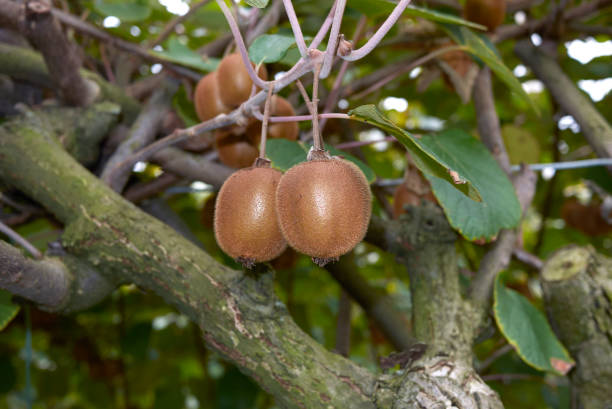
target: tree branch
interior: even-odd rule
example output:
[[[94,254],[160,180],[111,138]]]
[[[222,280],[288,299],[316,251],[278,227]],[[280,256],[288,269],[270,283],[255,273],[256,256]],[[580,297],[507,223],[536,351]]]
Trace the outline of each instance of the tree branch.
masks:
[[[166,115],[169,111],[171,107],[171,100],[178,87],[178,82],[168,79],[163,86],[154,93],[142,110],[132,127],[128,136],[119,146],[113,155],[108,161],[102,174],[101,179],[111,186],[112,189],[118,192],[122,191],[129,178],[131,172],[130,168],[115,168],[136,151],[149,144],[154,140],[159,130]]]
[[[541,272],[541,276],[548,315],[554,330],[576,361],[576,368],[570,372],[572,395],[575,401],[572,407],[588,409],[603,408],[612,402],[608,388],[612,383],[612,343],[610,338],[612,329],[612,304],[611,300],[612,286],[612,260],[596,253],[592,247],[569,246],[556,252],[546,262]]]
[[[64,312],[82,310],[96,304],[109,295],[114,288],[109,282],[90,267],[70,256],[67,260],[55,257],[46,257],[40,260],[32,260],[23,256],[20,251],[0,239],[0,264],[2,268],[2,274],[0,274],[0,287],[37,304],[41,308],[49,311]]]
[[[396,308],[394,304],[385,292],[370,285],[364,277],[359,274],[354,263],[350,260],[351,256],[345,256],[337,263],[333,263],[326,266],[326,268],[332,276],[353,299],[362,307],[365,312],[377,325],[396,350],[401,351],[405,351],[418,342],[413,337],[410,330],[410,322],[404,314]]]
[[[606,158],[612,158],[612,127],[595,107],[590,99],[581,92],[570,78],[566,75],[555,61],[541,52],[527,40],[522,40],[515,45],[515,53],[535,74],[545,85],[555,100],[564,111],[573,117],[580,126],[581,130],[588,142],[599,157]]]
[[[0,72],[11,77],[31,82],[42,87],[52,87],[52,82],[51,77],[43,59],[40,54],[22,47],[18,47],[0,43]],[[101,92],[99,99],[112,101],[121,105],[122,112],[126,120],[130,122],[134,119],[140,108],[139,102],[128,96],[120,88],[110,84],[96,74],[85,70],[81,70],[81,75],[96,82],[100,88]]]

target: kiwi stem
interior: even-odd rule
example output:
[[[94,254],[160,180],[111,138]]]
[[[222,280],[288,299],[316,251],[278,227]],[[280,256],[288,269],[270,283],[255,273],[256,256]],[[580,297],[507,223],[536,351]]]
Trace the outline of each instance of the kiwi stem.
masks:
[[[301,81],[301,80],[297,79],[296,84],[304,100],[308,110],[311,116],[313,115],[312,104],[312,103],[304,86]]]
[[[313,86],[312,100],[311,104],[312,108],[313,139],[314,145],[314,150],[317,151],[323,150],[324,148],[322,137],[319,131],[318,106],[318,96],[319,76],[321,72],[322,66],[321,62],[316,65],[314,73]]]
[[[408,5],[411,0],[400,0],[399,2],[391,13],[373,36],[371,36],[367,43],[357,50],[354,50],[349,54],[345,56],[341,56],[342,59],[349,61],[355,61],[363,58],[376,48],[376,47],[388,32],[394,25]]]
[[[264,113],[261,130],[260,146],[259,153],[259,158],[265,158],[266,152],[266,143],[267,137],[268,125],[270,114],[270,107],[273,90],[274,86],[269,86],[267,96],[264,107]]]
[[[289,21],[292,28],[296,43],[300,53],[301,57],[304,58],[307,56],[307,49],[303,35],[291,0],[283,0],[284,7]]]

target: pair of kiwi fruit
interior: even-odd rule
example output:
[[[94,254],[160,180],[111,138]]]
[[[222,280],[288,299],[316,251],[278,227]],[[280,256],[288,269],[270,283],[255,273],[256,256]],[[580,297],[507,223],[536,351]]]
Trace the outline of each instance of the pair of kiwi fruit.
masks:
[[[222,250],[247,267],[276,258],[289,246],[302,253],[311,256],[314,262],[321,266],[352,250],[363,238],[367,230],[371,214],[371,195],[368,182],[360,169],[353,163],[337,157],[331,157],[327,152],[321,151],[312,159],[294,166],[284,174],[258,161],[254,166],[240,170],[231,175],[222,187],[217,198],[214,219],[214,228],[217,241]]]
[[[226,56],[222,59],[216,71],[209,73],[200,80],[195,89],[194,102],[197,115],[201,121],[205,121],[224,113],[229,113],[248,99],[251,94],[253,82],[248,73],[240,54],[234,53]],[[250,166],[258,156],[258,149],[261,131],[261,122],[253,120],[246,126],[236,126],[226,129],[216,130],[215,135],[215,146],[221,162],[228,166],[235,168],[242,168]],[[297,140],[299,129],[297,123],[293,122],[269,124],[268,133],[268,138],[283,138],[291,140]],[[273,96],[271,103],[271,116],[295,116],[295,111],[289,102],[280,96]],[[258,71],[258,76],[264,80],[268,78],[267,69],[262,65]]]

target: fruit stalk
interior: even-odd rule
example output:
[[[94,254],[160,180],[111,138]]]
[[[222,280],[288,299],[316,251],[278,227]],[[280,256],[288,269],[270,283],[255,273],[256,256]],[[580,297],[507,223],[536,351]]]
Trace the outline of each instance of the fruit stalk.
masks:
[[[313,151],[322,151],[324,147],[321,134],[319,130],[318,107],[318,94],[319,76],[321,72],[322,67],[320,63],[316,65],[314,73],[313,88],[312,100],[311,104],[312,110],[313,137]]]
[[[266,153],[266,143],[267,139],[268,125],[270,114],[270,105],[272,97],[273,86],[269,86],[267,96],[264,108],[264,115],[262,123],[261,133],[261,137],[259,153],[259,159],[265,159]]]

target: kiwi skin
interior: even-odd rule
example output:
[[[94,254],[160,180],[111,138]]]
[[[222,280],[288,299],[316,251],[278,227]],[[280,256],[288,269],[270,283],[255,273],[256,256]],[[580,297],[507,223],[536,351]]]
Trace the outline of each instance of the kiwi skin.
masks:
[[[317,264],[324,265],[353,249],[364,237],[369,224],[371,213],[371,194],[367,180],[359,168],[351,162],[338,158],[318,159],[300,163],[289,170],[282,176],[276,194],[277,212],[282,232],[289,245],[298,251],[311,256]]]
[[[215,145],[220,161],[224,164],[230,167],[239,169],[251,166],[259,154],[258,146],[259,135],[256,141],[252,140],[246,132],[235,134],[236,130],[219,130],[215,132]]]
[[[241,55],[237,53],[226,55],[222,60],[217,69],[218,81],[219,87],[223,90],[220,94],[221,100],[225,105],[234,108],[238,106],[248,99],[251,93],[253,83],[243,62]],[[260,78],[267,81],[267,72],[263,64],[257,73]]]
[[[223,103],[221,99],[217,76],[217,72],[215,71],[204,76],[197,84],[194,94],[194,100],[195,108],[198,118],[203,122],[215,117],[222,113],[228,113],[232,110]]]
[[[256,262],[268,261],[280,255],[286,249],[287,244],[279,228],[276,213],[276,200],[275,192],[282,175],[280,171],[267,167],[251,167],[236,171],[224,183],[218,194],[215,207],[214,224],[215,239],[223,251],[250,269]]]
[[[491,33],[504,21],[506,10],[506,0],[467,0],[465,4],[463,13],[465,18],[470,21],[486,26]]]

